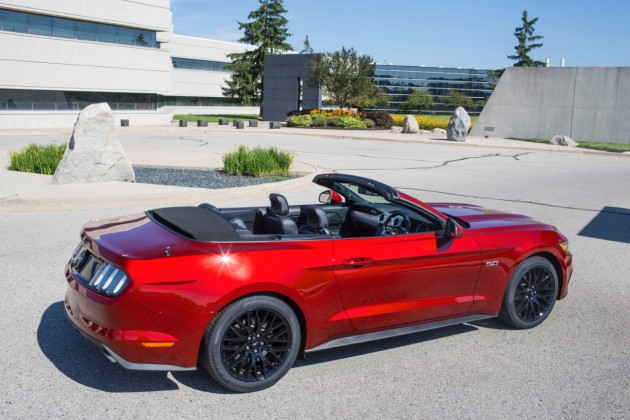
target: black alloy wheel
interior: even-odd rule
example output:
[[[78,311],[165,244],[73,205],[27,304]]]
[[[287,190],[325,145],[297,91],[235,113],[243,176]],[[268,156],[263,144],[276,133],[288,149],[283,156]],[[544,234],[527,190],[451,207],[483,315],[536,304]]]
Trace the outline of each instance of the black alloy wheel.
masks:
[[[531,328],[543,322],[552,310],[558,295],[558,279],[556,271],[552,264],[546,259],[542,257],[532,257],[525,260],[515,271],[507,286],[500,314],[501,319],[513,326],[520,329]]]
[[[285,375],[295,361],[300,345],[300,328],[298,320],[291,308],[284,302],[274,297],[266,296],[251,296],[232,303],[215,317],[208,328],[204,341],[205,350],[202,359],[211,376],[221,385],[231,390],[239,392],[248,392],[260,390],[271,386]]]

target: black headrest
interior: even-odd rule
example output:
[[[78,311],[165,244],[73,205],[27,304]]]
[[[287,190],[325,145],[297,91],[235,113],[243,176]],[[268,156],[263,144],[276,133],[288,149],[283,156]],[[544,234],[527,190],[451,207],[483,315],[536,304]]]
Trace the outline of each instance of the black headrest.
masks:
[[[289,212],[289,207],[287,199],[281,194],[271,193],[269,196],[270,202],[271,204],[269,210],[272,214],[282,216],[287,216]]]
[[[314,229],[327,229],[329,225],[327,216],[323,209],[316,207],[307,207],[306,211],[307,221],[308,226]]]

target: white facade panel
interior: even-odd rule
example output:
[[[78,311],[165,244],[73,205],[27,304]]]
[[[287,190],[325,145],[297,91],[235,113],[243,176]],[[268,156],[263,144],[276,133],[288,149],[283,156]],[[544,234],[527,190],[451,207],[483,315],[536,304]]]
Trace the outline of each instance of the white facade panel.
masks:
[[[172,42],[170,46],[171,50],[171,56],[176,57],[223,62],[228,62],[232,61],[227,58],[227,54],[245,51],[253,47],[248,45],[214,40],[191,37],[177,35],[173,35]]]
[[[167,94],[171,89],[171,75],[172,67],[168,52],[160,49],[39,36],[0,31],[0,88],[50,90],[160,93]]]
[[[173,84],[171,96],[190,96],[213,97],[222,97],[222,92],[221,86],[225,86],[225,80],[229,77],[229,73],[224,72],[197,71],[193,70],[174,69],[172,75]]]
[[[9,1],[0,1],[0,8],[11,9],[24,12],[41,14],[79,20],[138,28],[156,31],[172,31],[172,20],[170,8],[170,0],[52,0],[13,0]]]

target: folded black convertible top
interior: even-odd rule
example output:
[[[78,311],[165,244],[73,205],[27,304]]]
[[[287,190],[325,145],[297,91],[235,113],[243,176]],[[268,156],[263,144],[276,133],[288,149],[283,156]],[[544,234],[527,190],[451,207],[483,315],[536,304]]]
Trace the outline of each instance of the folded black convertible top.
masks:
[[[200,241],[223,242],[239,241],[241,239],[231,224],[217,213],[198,207],[170,207],[151,210],[145,212],[153,221],[174,232],[189,239]]]

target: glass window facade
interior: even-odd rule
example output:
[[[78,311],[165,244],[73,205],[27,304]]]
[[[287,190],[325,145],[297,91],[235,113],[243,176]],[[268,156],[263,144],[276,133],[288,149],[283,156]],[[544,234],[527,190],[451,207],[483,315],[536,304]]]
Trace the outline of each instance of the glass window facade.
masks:
[[[172,57],[173,68],[179,69],[194,70],[205,71],[224,72],[228,72],[225,68],[226,64],[227,65],[231,63],[224,62],[201,60],[185,58]]]
[[[445,105],[445,99],[450,91],[457,91],[471,98],[475,104],[474,109],[466,109],[472,114],[479,114],[492,92],[497,80],[493,75],[492,70],[412,66],[408,66],[377,64],[374,75],[375,84],[381,88],[391,99],[390,103],[381,108],[394,112],[403,111],[403,102],[416,90],[429,91],[435,104],[431,109],[421,110],[422,112],[445,113],[451,113],[454,107]]]
[[[158,94],[127,93],[91,92],[69,91],[55,91],[12,89],[0,89],[0,111],[9,111],[68,110],[80,110],[93,103],[107,102],[113,110],[155,110],[160,106]]]
[[[0,30],[6,31],[73,39],[155,48],[159,48],[155,32],[133,28],[97,23],[21,12],[4,9],[0,9]]]

